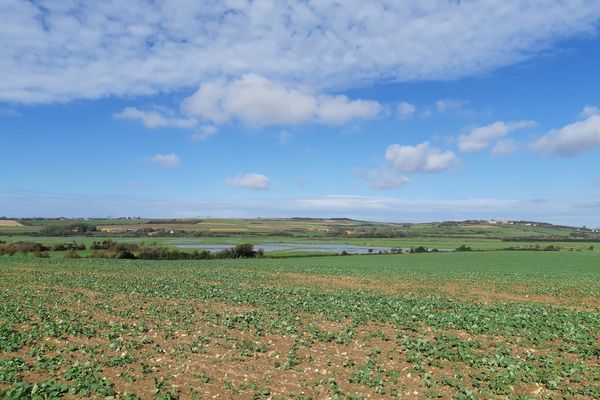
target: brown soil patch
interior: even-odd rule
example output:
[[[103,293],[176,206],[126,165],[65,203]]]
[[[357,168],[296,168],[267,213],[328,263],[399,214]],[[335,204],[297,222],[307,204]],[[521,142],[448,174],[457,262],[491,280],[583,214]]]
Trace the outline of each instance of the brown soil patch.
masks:
[[[13,220],[0,220],[0,227],[14,227],[23,226],[22,224],[17,221]]]
[[[428,291],[432,294],[436,293],[449,295],[460,300],[471,300],[481,302],[485,304],[492,304],[498,302],[534,302],[559,306],[571,309],[592,310],[600,309],[600,298],[595,297],[577,298],[535,294],[535,288],[530,286],[516,285],[506,289],[499,289],[494,282],[479,282],[475,285],[459,282],[427,282],[402,279],[391,277],[371,277],[339,276],[293,273],[280,273],[272,276],[284,278],[279,280],[275,279],[269,284],[282,285],[297,285],[305,287],[316,287],[327,290],[345,289],[367,291],[392,295],[411,295]],[[272,272],[264,271],[265,274],[273,274]]]
[[[181,399],[202,398],[248,399],[281,397],[286,398],[333,398],[337,391],[375,399],[391,399],[394,390],[400,391],[403,398],[424,398],[434,390],[444,398],[453,398],[453,389],[439,383],[433,388],[427,387],[423,374],[428,373],[437,383],[446,377],[456,380],[453,374],[460,373],[465,376],[464,385],[477,394],[477,389],[470,386],[468,374],[476,371],[464,364],[443,361],[443,366],[434,366],[423,363],[424,371],[417,371],[401,343],[403,337],[433,341],[438,334],[451,334],[462,340],[482,341],[481,352],[503,345],[506,339],[478,335],[474,336],[462,331],[436,331],[424,325],[418,332],[401,330],[390,324],[374,322],[357,325],[350,320],[332,321],[320,315],[303,313],[292,331],[279,327],[280,317],[251,306],[237,306],[211,301],[165,299],[131,295],[113,295],[86,289],[39,287],[39,294],[44,296],[48,290],[60,301],[43,307],[51,311],[68,311],[75,316],[89,315],[89,324],[97,324],[99,330],[91,337],[68,335],[55,338],[43,337],[39,341],[14,352],[0,354],[0,359],[22,358],[32,369],[19,374],[23,379],[39,383],[49,378],[72,384],[63,377],[70,367],[89,363],[102,369],[96,375],[111,381],[119,399],[126,392],[136,394],[142,398],[155,398],[158,392],[163,395],[178,392]],[[54,369],[46,370],[34,368],[40,361],[28,351],[49,345],[44,357],[61,357],[61,363]],[[537,388],[526,385],[515,389],[515,393],[523,393],[538,397]],[[518,356],[530,350],[522,345],[508,344],[513,355]],[[349,339],[337,340],[349,327],[353,331]],[[354,285],[367,285],[373,282],[357,279]],[[89,345],[93,352],[78,348]],[[350,286],[351,281],[337,277]],[[324,284],[333,284],[327,279]],[[29,329],[25,324],[21,330]]]

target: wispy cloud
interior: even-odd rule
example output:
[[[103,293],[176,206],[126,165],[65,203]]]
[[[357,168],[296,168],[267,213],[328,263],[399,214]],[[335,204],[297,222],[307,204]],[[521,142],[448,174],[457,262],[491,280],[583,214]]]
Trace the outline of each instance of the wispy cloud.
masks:
[[[371,171],[367,171],[360,169],[356,171],[358,177],[367,182],[368,182],[371,188],[377,190],[385,190],[394,189],[410,183],[410,179],[404,175],[400,175],[386,168],[381,169],[376,169]]]
[[[436,101],[435,106],[437,112],[440,113],[455,112],[461,110],[463,110],[466,104],[465,100],[453,99],[444,99]]]
[[[147,158],[147,161],[165,167],[173,168],[179,166],[181,161],[180,157],[174,153],[170,153],[168,154],[157,154],[151,157]]]
[[[278,139],[279,137],[279,142],[283,144],[288,143],[291,139],[293,135],[288,131],[281,131],[279,134]]]
[[[591,116],[600,114],[600,110],[597,106],[587,105],[583,108],[583,109],[580,114],[580,117],[585,118],[591,117]]]
[[[498,157],[510,155],[517,151],[518,147],[517,143],[513,139],[507,138],[509,139],[502,139],[497,142],[492,149],[492,154],[494,157]]]
[[[404,118],[407,119],[412,117],[415,113],[417,109],[416,106],[410,103],[406,102],[402,102],[397,106],[396,110],[397,114],[400,118]]]
[[[135,107],[128,107],[117,113],[113,114],[113,118],[122,120],[127,119],[140,121],[145,127],[150,128],[172,127],[179,128],[192,128],[197,125],[197,121],[192,118],[174,118],[166,116],[157,111],[151,110],[152,111],[141,110]]]
[[[537,126],[534,121],[523,120],[523,121],[508,122],[500,121],[487,125],[474,128],[469,133],[458,137],[458,145],[460,150],[464,152],[473,152],[482,150],[488,147],[491,143],[495,143],[510,133],[518,130]],[[507,150],[507,144],[511,142],[504,142],[495,150],[498,151]]]
[[[199,142],[207,140],[209,138],[214,135],[218,132],[218,128],[212,125],[205,125],[201,127],[200,126],[201,133],[197,133],[192,136],[192,140],[195,141]]]
[[[591,198],[565,198],[545,199],[545,201],[489,198],[445,199],[440,200],[361,196],[333,195],[318,197],[294,197],[259,199],[254,198],[174,199],[157,197],[53,194],[34,192],[0,192],[0,207],[5,215],[17,217],[34,216],[100,217],[113,216],[184,217],[261,217],[347,217],[366,220],[413,222],[486,218],[536,220],[575,225],[600,226],[600,213],[590,213],[590,209],[599,207],[598,200]]]

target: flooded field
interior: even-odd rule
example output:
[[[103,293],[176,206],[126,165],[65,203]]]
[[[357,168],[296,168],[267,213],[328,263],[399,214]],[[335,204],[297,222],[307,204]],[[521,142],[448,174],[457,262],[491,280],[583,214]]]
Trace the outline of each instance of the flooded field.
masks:
[[[387,247],[377,247],[341,244],[313,243],[300,243],[272,244],[268,243],[255,246],[259,249],[263,249],[265,252],[282,251],[317,252],[318,253],[338,253],[345,252],[349,254],[363,254],[385,252],[391,252],[393,248]],[[216,252],[235,247],[231,244],[175,244],[172,246],[183,249],[199,249]],[[408,248],[401,248],[397,250],[405,252],[411,250]]]

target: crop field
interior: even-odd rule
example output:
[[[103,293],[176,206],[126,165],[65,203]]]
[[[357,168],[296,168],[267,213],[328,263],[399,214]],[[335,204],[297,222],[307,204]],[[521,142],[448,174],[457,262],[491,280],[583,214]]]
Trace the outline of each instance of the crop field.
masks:
[[[454,398],[459,399],[592,399],[600,397],[600,254],[596,252],[477,252],[400,255],[192,261],[158,261],[0,257],[0,399],[34,398],[209,399],[215,398],[272,399]]]

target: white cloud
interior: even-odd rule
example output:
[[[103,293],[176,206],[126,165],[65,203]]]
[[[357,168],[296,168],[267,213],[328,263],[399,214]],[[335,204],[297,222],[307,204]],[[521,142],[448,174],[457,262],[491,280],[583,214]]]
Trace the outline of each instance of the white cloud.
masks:
[[[268,189],[270,185],[270,181],[268,177],[262,174],[256,173],[251,173],[242,175],[226,179],[226,184],[230,186],[234,186],[254,190],[264,190]]]
[[[516,151],[518,147],[516,143],[513,139],[500,139],[495,145],[492,150],[492,155],[496,157],[505,156],[512,154]]]
[[[279,134],[279,142],[283,144],[288,143],[291,138],[292,138],[293,134],[287,131],[281,131]]]
[[[498,0],[401,2],[348,0],[343,2],[332,0],[301,2],[290,0],[268,2],[244,0],[215,2],[190,0],[148,2],[144,0],[83,2],[46,1],[42,3],[13,0],[0,1],[2,49],[0,53],[0,75],[12,78],[0,80],[0,101],[29,103],[67,101],[74,99],[145,95],[192,87],[215,78],[233,79],[247,73],[256,73],[278,81],[294,81],[327,90],[354,87],[381,80],[407,81],[411,80],[456,79],[489,71],[534,57],[564,39],[595,32],[600,14],[600,2],[589,0],[550,1],[518,0],[508,2]]]
[[[373,118],[381,112],[382,108],[378,102],[363,100],[350,100],[346,96],[316,95],[305,87],[299,87],[269,80],[256,74],[246,74],[240,78],[229,82],[213,81],[203,83],[193,95],[184,100],[182,107],[185,112],[191,115],[195,115],[218,124],[236,118],[251,126],[315,123],[342,124],[355,119]]]
[[[399,117],[404,118],[409,118],[413,116],[416,111],[416,106],[410,103],[406,102],[401,102],[397,107],[397,113]]]
[[[146,128],[172,127],[181,128],[191,128],[197,125],[197,120],[189,118],[188,119],[180,118],[172,118],[165,116],[158,111],[147,111],[141,110],[135,107],[127,107],[120,112],[113,114],[113,118],[118,119],[124,119],[139,120]]]
[[[200,127],[201,133],[197,133],[193,135],[192,136],[192,140],[195,141],[204,141],[218,132],[218,128],[212,125],[202,125],[204,126]]]
[[[313,210],[332,209],[350,210],[367,209],[371,211],[380,211],[389,213],[391,211],[402,212],[419,213],[426,212],[432,214],[451,210],[456,213],[475,212],[489,212],[489,208],[510,208],[519,205],[520,202],[516,200],[492,199],[436,200],[413,200],[385,197],[355,196],[332,195],[316,198],[300,199],[295,202],[299,207]]]
[[[458,160],[454,153],[450,151],[443,152],[439,149],[432,147],[428,141],[415,146],[394,144],[387,147],[385,155],[386,159],[391,162],[397,172],[401,173],[422,172],[433,172],[446,170],[455,165]]]
[[[382,112],[382,106],[376,101],[366,100],[351,100],[347,97],[342,95],[333,96],[325,95],[321,95],[317,97],[318,103],[317,120],[324,123],[333,124],[342,124],[355,119],[367,119],[375,117]]]
[[[506,122],[500,121],[487,125],[472,129],[468,134],[458,136],[458,146],[461,151],[466,152],[470,152],[479,151],[489,146],[491,142],[497,141],[503,138],[510,133],[517,130],[532,127],[537,124],[533,121],[525,121]]]
[[[585,118],[595,115],[600,114],[600,109],[596,106],[586,105],[583,109],[581,113],[580,112],[580,117]]]
[[[533,142],[531,146],[536,152],[547,155],[568,156],[573,156],[600,146],[600,115],[594,114],[581,121],[576,122],[565,126],[557,130],[552,130],[544,136]]]
[[[167,154],[158,154],[146,159],[150,162],[161,166],[170,168],[177,167],[180,163],[180,158],[177,154],[173,153]]]
[[[399,175],[386,169],[374,170],[370,171],[358,170],[357,175],[362,179],[370,183],[371,189],[382,190],[393,189],[410,183],[410,179],[403,175]]]

